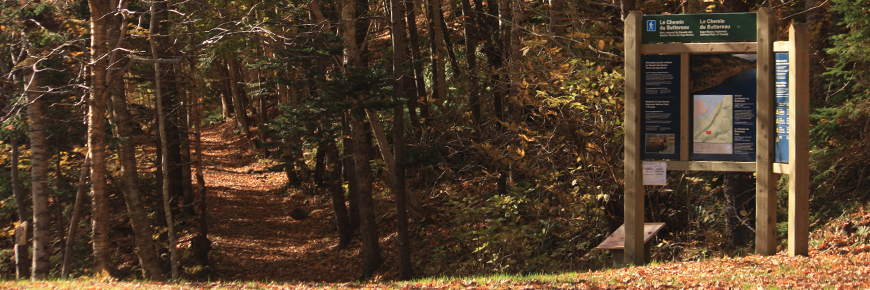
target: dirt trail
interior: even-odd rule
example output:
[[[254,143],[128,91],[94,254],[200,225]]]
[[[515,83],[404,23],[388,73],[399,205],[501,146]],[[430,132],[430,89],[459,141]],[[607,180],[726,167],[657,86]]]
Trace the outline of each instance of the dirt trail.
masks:
[[[250,141],[232,134],[232,124],[208,127],[202,134],[205,180],[208,192],[209,236],[213,243],[211,259],[215,271],[212,279],[229,280],[310,281],[337,282],[353,280],[357,272],[353,267],[357,254],[357,250],[346,250],[339,252],[332,249],[338,242],[327,200],[321,200],[321,196],[305,196],[297,190],[285,190],[286,175],[281,172],[266,172],[268,167],[275,164],[258,159]],[[309,211],[309,218],[299,221],[292,219],[288,213],[297,206]]]

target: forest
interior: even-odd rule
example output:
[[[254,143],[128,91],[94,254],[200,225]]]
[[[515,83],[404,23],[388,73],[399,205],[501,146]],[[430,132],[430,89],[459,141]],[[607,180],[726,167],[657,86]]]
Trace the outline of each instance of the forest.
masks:
[[[593,248],[623,223],[624,18],[632,9],[648,14],[753,12],[768,6],[776,19],[779,40],[786,40],[791,23],[806,23],[811,35],[810,219],[811,245],[815,250],[870,243],[870,123],[870,0],[219,0],[0,0],[0,165],[0,274],[3,280],[96,277],[130,280],[175,281],[239,280],[337,282],[368,280],[402,280],[425,277],[593,271],[610,267],[609,253]],[[694,261],[711,257],[750,255],[754,252],[755,184],[753,173],[670,172],[667,186],[646,186],[645,221],[667,223],[652,246],[654,261]],[[779,179],[779,236],[786,236],[787,176]]]

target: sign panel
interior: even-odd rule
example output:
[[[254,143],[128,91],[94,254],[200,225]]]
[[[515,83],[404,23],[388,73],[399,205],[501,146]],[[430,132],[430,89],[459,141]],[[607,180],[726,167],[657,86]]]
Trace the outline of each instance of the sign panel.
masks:
[[[775,90],[776,112],[776,131],[775,162],[784,163],[788,163],[789,159],[789,76],[789,53],[775,53]]]
[[[756,146],[756,54],[719,54],[715,55],[690,55],[691,86],[691,123],[692,133],[690,159],[702,161],[754,161]]]
[[[641,101],[643,105],[641,120],[643,149],[641,159],[679,159],[680,117],[680,55],[643,55],[641,59]]]
[[[643,165],[643,185],[658,185],[662,186],[667,185],[667,163],[662,161],[644,161],[642,165]]]
[[[705,14],[682,14],[660,15],[643,15],[643,22],[645,26],[642,32],[642,43],[671,42],[725,42],[756,41],[756,13],[707,13]]]

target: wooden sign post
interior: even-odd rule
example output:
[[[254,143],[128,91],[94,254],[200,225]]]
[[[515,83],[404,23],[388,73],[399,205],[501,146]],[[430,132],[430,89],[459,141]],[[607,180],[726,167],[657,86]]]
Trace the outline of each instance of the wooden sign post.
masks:
[[[666,160],[667,169],[685,171],[756,172],[756,252],[763,255],[775,255],[777,245],[776,214],[777,179],[779,174],[789,174],[789,255],[804,255],[808,253],[808,220],[809,174],[808,164],[809,74],[808,34],[805,25],[792,24],[789,42],[776,42],[776,23],[769,9],[763,8],[756,13],[689,14],[675,15],[643,15],[638,11],[632,11],[625,20],[625,157],[624,162],[625,226],[624,263],[629,264],[643,264],[644,192],[642,161],[647,160]],[[690,90],[708,91],[691,87],[690,57],[694,54],[735,54],[739,56],[754,54],[755,86],[752,92],[691,94]],[[691,124],[708,112],[695,110],[713,110],[714,106],[719,110],[726,106],[730,109],[728,118],[707,122],[720,126],[709,130],[693,128]],[[788,62],[776,63],[776,53],[788,52]],[[703,138],[715,138],[718,134],[729,142],[711,143]],[[778,161],[779,153],[788,155],[788,159]],[[777,102],[777,97],[788,98],[787,102]],[[787,148],[787,152],[777,152],[778,148]],[[748,62],[735,57],[737,63]]]

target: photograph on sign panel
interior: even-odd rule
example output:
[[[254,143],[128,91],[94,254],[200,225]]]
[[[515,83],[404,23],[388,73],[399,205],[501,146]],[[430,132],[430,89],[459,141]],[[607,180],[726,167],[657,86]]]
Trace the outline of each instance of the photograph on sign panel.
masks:
[[[645,153],[652,153],[671,154],[675,153],[675,134],[645,134]]]

